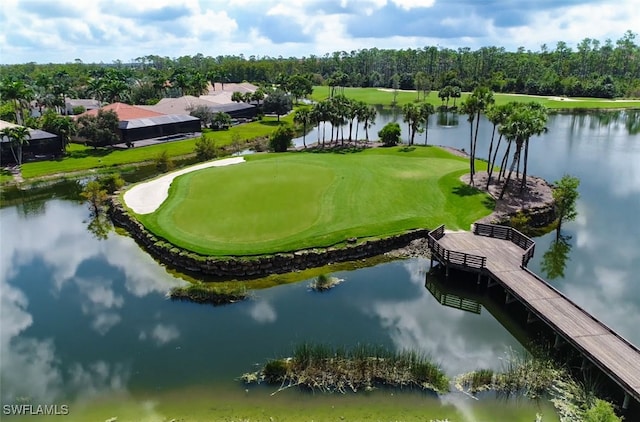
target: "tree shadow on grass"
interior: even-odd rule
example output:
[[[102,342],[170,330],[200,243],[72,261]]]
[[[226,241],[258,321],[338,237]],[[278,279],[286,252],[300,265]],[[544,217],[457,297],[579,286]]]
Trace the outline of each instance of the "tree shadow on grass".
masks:
[[[476,188],[469,185],[463,184],[459,184],[461,185],[456,186],[452,189],[452,193],[453,193],[459,196],[472,196],[484,193],[482,191]]]
[[[398,149],[399,152],[411,152],[415,150],[417,148],[414,146],[405,146]]]
[[[277,121],[275,121],[267,120],[269,121],[261,120],[260,123],[262,125],[274,127],[280,126],[281,122]]]
[[[477,188],[465,184],[461,184],[452,188],[452,193],[459,196],[464,197],[484,194],[484,192]],[[492,197],[488,195],[482,200],[483,207],[484,206],[488,209],[495,210],[496,200]]]
[[[496,205],[496,201],[493,197],[489,196],[486,196],[482,201],[483,206],[492,211],[495,209]]]
[[[364,151],[367,147],[349,145],[351,146],[333,146],[324,148],[320,147],[307,148],[306,150],[301,150],[302,152],[315,153],[322,153],[343,154],[358,153]]]
[[[92,157],[103,157],[109,155],[114,151],[111,149],[103,148],[93,149],[88,148],[83,150],[77,151],[73,151],[67,154],[66,157],[71,158],[78,159]]]

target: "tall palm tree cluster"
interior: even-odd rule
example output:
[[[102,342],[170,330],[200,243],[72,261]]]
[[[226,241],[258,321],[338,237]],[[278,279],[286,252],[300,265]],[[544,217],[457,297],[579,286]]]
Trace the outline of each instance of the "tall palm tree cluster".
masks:
[[[476,151],[481,112],[484,113],[493,126],[491,139],[488,152],[488,175],[486,183],[487,190],[491,183],[501,142],[504,138],[508,143],[502,158],[497,178],[498,183],[504,176],[504,181],[499,198],[502,199],[507,190],[514,171],[520,176],[520,192],[524,191],[526,184],[529,142],[532,137],[539,135],[546,131],[547,109],[538,102],[511,102],[501,105],[495,105],[492,91],[485,87],[477,87],[461,105],[461,111],[468,116],[467,120],[470,124],[469,158],[471,184],[474,185]],[[499,135],[494,150],[494,143],[496,131]],[[507,170],[508,158],[511,157],[511,164]],[[523,171],[519,172],[522,163]]]
[[[413,103],[408,103],[403,106],[402,110],[404,118],[404,122],[408,124],[409,136],[408,144],[413,146],[416,133],[425,131],[425,139],[424,144],[427,145],[428,139],[428,121],[430,116],[435,113],[435,109],[433,105],[425,102],[419,104]]]
[[[365,134],[365,142],[369,141],[368,129],[374,124],[377,113],[374,107],[368,105],[364,102],[348,98],[343,95],[335,95],[327,99],[316,103],[312,106],[302,106],[295,111],[294,122],[302,127],[305,135],[309,127],[317,127],[319,142],[324,149],[327,144],[327,123],[330,131],[328,145],[345,144],[345,127],[348,127],[347,143],[359,143],[358,132],[360,126],[364,126]],[[303,143],[306,148],[305,136],[303,135]],[[322,129],[322,136],[319,135]]]

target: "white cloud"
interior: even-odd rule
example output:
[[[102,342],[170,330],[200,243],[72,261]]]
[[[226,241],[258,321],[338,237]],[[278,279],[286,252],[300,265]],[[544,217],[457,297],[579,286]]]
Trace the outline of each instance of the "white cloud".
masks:
[[[426,8],[431,7],[435,4],[435,0],[391,0],[394,4],[401,8],[405,10],[410,10],[416,8]]]
[[[272,56],[296,56],[321,55],[335,51],[368,48],[421,48],[428,44],[452,48],[465,47],[477,48],[489,45],[502,46],[513,51],[520,45],[536,51],[543,42],[552,47],[561,40],[573,47],[585,37],[617,40],[625,30],[636,28],[640,17],[636,0],[588,2],[561,7],[557,4],[519,11],[514,7],[497,8],[489,4],[464,0],[453,5],[432,0],[356,0],[326,1],[326,7],[319,7],[316,0],[289,1],[249,0],[210,1],[187,0],[174,2],[169,0],[155,1],[96,0],[78,5],[71,0],[60,0],[56,2],[4,0],[2,4],[0,39],[1,60],[5,62],[66,62],[79,58],[86,62],[110,62],[116,59],[125,61],[151,54],[173,57],[200,53],[213,56],[222,54]],[[442,34],[435,37],[399,35],[405,26],[395,23],[384,29],[385,36],[362,38],[350,36],[346,26],[349,17],[362,22],[383,9],[390,19],[394,13],[409,13],[409,19],[428,17],[436,24],[447,22],[454,25],[456,36]],[[283,43],[270,39],[268,26],[257,32],[259,21],[266,16],[278,16],[288,18],[310,41],[302,40]]]

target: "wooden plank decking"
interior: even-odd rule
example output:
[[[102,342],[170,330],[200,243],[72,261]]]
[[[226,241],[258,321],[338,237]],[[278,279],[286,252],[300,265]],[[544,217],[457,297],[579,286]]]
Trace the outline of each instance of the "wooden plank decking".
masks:
[[[485,274],[501,284],[512,295],[518,299],[535,315],[550,326],[559,335],[575,347],[588,359],[608,375],[634,399],[640,401],[640,350],[601,322],[596,319],[542,279],[522,265],[525,251],[512,240],[489,237],[488,230],[479,235],[469,232],[445,232],[440,231],[437,238],[430,238],[430,245],[433,252],[435,246],[448,251],[486,258],[485,266],[481,268],[470,267],[466,270]],[[435,256],[442,264],[447,265],[442,256]],[[521,238],[516,239],[521,244]]]

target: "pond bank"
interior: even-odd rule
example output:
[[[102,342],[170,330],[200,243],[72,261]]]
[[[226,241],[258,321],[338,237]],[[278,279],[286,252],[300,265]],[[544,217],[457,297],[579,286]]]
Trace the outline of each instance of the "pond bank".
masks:
[[[520,212],[529,218],[529,225],[535,228],[548,226],[555,221],[556,217],[552,193],[553,189],[552,185],[544,179],[533,176],[527,176],[525,188],[520,192],[520,185],[523,175],[515,174],[510,182],[509,187],[502,199],[498,199],[502,188],[502,181],[498,182],[494,174],[487,190],[487,184],[488,172],[482,171],[474,174],[474,187],[490,195],[496,202],[494,211],[489,215],[477,221],[478,223],[497,224],[508,224],[511,218]],[[470,175],[466,174],[460,178],[465,183],[470,185]]]
[[[299,250],[292,252],[258,256],[238,257],[232,256],[220,257],[201,255],[178,247],[152,234],[127,211],[116,195],[110,199],[109,214],[115,224],[125,229],[140,245],[161,262],[176,268],[209,276],[225,278],[252,278],[274,274],[288,273],[328,265],[334,263],[360,260],[384,254],[393,250],[405,247],[415,240],[425,238],[429,230],[425,228],[407,231],[407,232],[382,238],[348,239],[345,244],[335,245],[330,247]]]

